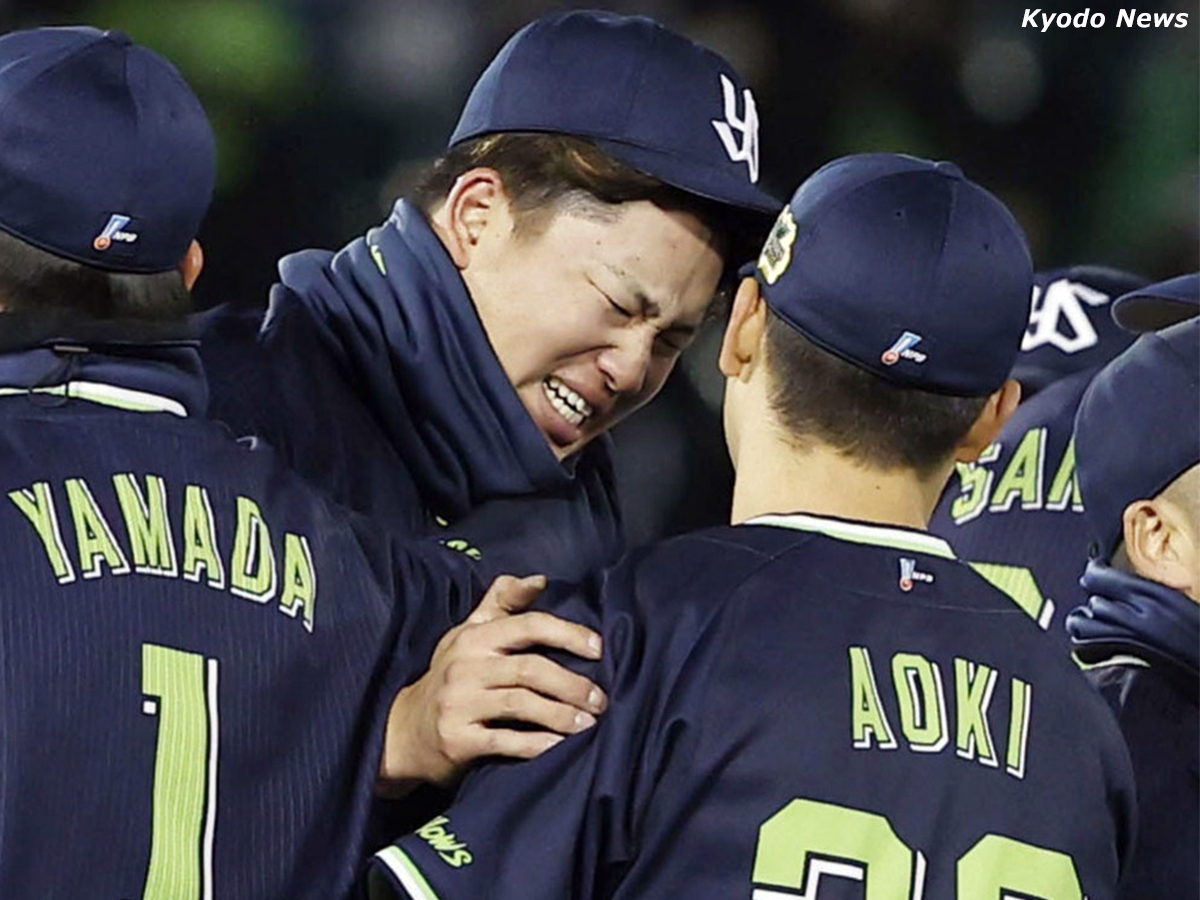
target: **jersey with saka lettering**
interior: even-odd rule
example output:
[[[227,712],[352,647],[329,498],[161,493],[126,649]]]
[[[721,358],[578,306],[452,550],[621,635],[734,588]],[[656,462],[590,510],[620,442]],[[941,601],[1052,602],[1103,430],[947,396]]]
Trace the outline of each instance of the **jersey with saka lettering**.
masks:
[[[1088,599],[1079,582],[1088,557],[1088,542],[1076,472],[1072,432],[1076,409],[1096,369],[1092,368],[1058,381],[1018,407],[996,442],[984,450],[978,462],[958,465],[958,478],[952,478],[931,520],[930,530],[948,540],[962,559],[971,561],[978,571],[1014,597],[1065,649],[1070,645],[1063,623],[1068,612]]]
[[[347,894],[361,861],[385,718],[410,656],[427,658],[456,590],[462,556],[432,545],[429,550],[448,559],[445,573],[412,557],[369,548],[342,516],[273,460],[273,454],[236,442],[219,425],[203,420],[203,385],[181,347],[139,348],[135,362],[126,343],[114,357],[44,346],[0,358],[0,568],[5,583],[0,608],[0,898],[94,897],[109,900],[336,898]]]
[[[490,766],[469,779],[456,805],[374,858],[368,888],[374,895],[419,898],[729,898],[834,900],[1027,898],[1111,900],[1126,855],[1133,798],[1129,761],[1110,715],[1073,665],[1010,600],[953,557],[945,541],[918,531],[792,514],[686,536],[637,554],[551,606],[562,612],[598,609],[605,639],[603,674],[612,703],[598,725],[527,764]]]

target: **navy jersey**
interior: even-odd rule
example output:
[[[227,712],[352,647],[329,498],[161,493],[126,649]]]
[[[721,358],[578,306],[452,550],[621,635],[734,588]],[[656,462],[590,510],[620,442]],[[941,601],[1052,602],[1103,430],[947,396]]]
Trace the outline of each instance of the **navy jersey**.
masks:
[[[204,389],[196,353],[178,345],[82,353],[77,339],[62,352],[44,347],[0,355],[0,787],[0,897],[193,898],[336,898],[346,893],[362,860],[386,713],[398,686],[425,665],[435,640],[470,604],[476,585],[461,557],[431,543],[428,562],[360,532],[265,450],[235,441],[224,428],[202,419]]]
[[[977,463],[958,464],[958,478],[951,480],[931,520],[930,530],[948,540],[962,559],[971,560],[980,572],[1017,598],[1027,612],[1065,648],[1070,644],[1063,626],[1066,613],[1087,599],[1078,582],[1088,555],[1088,538],[1078,484],[1072,435],[1075,412],[1096,368],[1091,368],[1058,381],[1018,407],[996,442],[985,449]],[[1023,567],[1034,575],[1012,570],[1011,566]]]
[[[1092,561],[1082,581],[1090,594],[1088,604],[1070,614],[1067,624],[1075,654],[1087,669],[1087,676],[1110,703],[1128,745],[1135,773],[1138,805],[1138,834],[1133,858],[1119,894],[1120,900],[1200,900],[1200,629],[1200,605],[1183,593]]]
[[[1080,673],[1007,598],[953,557],[945,541],[918,531],[792,514],[678,538],[634,555],[578,592],[560,596],[556,609],[601,610],[610,708],[598,725],[528,764],[491,766],[469,778],[455,806],[374,858],[371,894],[419,898],[756,898],[1029,898],[1112,900],[1130,837],[1132,792],[1129,763],[1111,715]]]
[[[494,353],[457,268],[417,207],[401,200],[387,222],[335,254],[311,249],[284,258],[265,321],[257,311],[221,307],[200,316],[205,364],[213,390],[212,416],[229,424],[237,434],[256,434],[274,445],[287,462],[336,501],[408,535],[438,534],[473,553],[489,571],[543,572],[571,579],[614,560],[623,546],[608,439],[597,439],[566,465],[559,462],[524,407]],[[491,510],[463,525],[461,519],[488,502]]]

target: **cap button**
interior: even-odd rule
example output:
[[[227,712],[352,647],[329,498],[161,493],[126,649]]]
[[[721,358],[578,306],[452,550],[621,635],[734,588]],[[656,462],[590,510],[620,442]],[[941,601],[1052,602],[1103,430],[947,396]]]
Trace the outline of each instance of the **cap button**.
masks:
[[[133,44],[133,40],[128,35],[123,32],[115,30],[110,30],[105,32],[105,38],[118,46],[129,46]]]
[[[957,165],[952,162],[946,161],[937,161],[934,166],[935,170],[947,176],[960,179],[964,178],[963,172]]]

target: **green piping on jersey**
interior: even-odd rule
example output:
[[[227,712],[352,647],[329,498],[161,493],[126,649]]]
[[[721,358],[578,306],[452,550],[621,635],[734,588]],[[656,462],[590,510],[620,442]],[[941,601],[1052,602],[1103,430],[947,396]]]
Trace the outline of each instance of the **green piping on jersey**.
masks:
[[[1043,595],[1032,572],[1027,568],[1006,564],[978,562],[973,561],[968,563],[971,568],[994,586],[1007,595],[1045,630],[1049,628],[1055,607],[1053,600]]]
[[[833,538],[850,542],[930,555],[948,559],[956,559],[955,555],[949,544],[943,539],[933,535],[866,523],[855,523],[801,514],[786,515],[764,515],[748,520],[746,525],[763,525],[817,533]]]
[[[188,413],[185,407],[176,400],[154,394],[102,383],[82,381],[73,381],[63,384],[32,388],[0,387],[0,396],[10,396],[24,394],[41,394],[85,400],[134,412],[166,412],[181,417],[187,417]]]
[[[439,896],[428,883],[417,866],[403,850],[396,846],[389,846],[375,854],[375,858],[394,874],[412,900],[440,900]]]

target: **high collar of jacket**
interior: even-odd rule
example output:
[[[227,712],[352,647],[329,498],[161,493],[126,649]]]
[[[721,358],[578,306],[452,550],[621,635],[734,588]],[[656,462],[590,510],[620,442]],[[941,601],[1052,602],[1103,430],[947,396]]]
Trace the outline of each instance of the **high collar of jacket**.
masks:
[[[40,402],[55,403],[55,397],[84,399],[129,410],[168,411],[180,416],[205,414],[208,406],[208,390],[196,342],[185,323],[165,323],[81,318],[61,311],[13,312],[0,314],[0,396],[29,395]]]
[[[573,478],[573,466],[560,463],[522,404],[493,351],[462,278],[436,234],[417,207],[401,199],[386,222],[336,253],[308,250],[285,257],[279,267],[284,290],[275,292],[264,330],[283,317],[280,304],[298,302],[305,307],[325,346],[339,361],[401,457],[413,471],[428,502],[441,514],[456,517],[491,497],[558,490]],[[604,441],[592,452],[608,452]]]
[[[1090,595],[1088,603],[1069,613],[1067,624],[1075,654],[1086,663],[1095,664],[1120,656],[1143,660],[1151,665],[1165,663],[1195,684],[1200,675],[1200,605],[1178,591],[1092,560],[1080,582]]]

